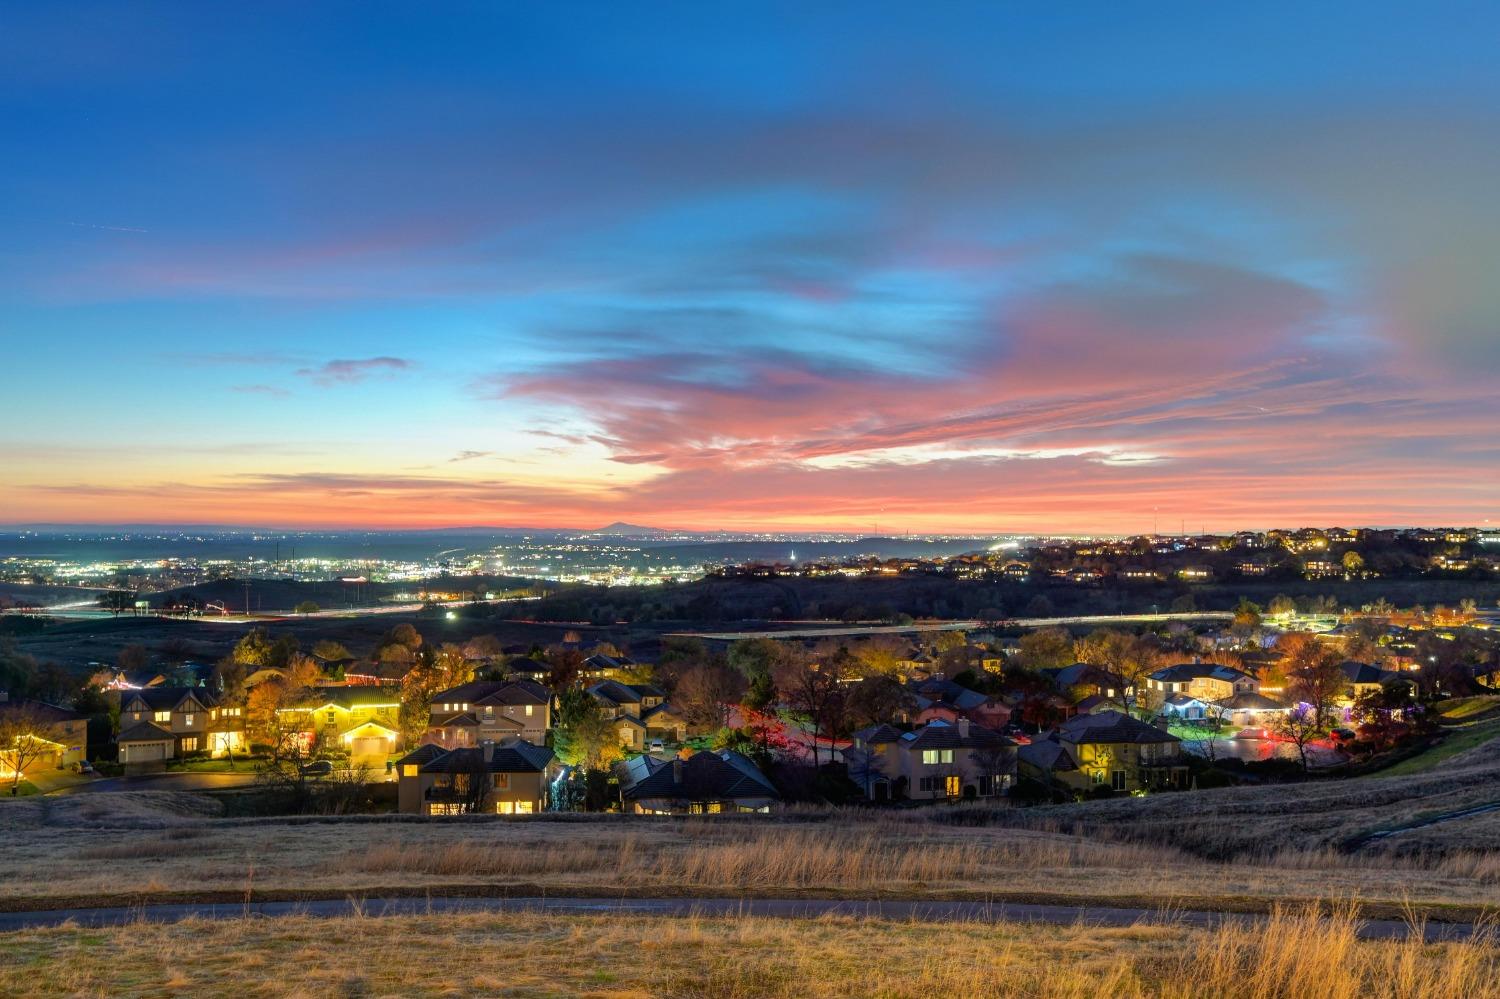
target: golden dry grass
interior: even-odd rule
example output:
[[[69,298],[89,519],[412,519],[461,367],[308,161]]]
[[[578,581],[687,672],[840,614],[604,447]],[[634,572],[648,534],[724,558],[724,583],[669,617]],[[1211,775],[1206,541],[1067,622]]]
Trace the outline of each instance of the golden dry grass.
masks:
[[[733,999],[972,996],[1084,999],[1089,996],[1236,999],[1489,999],[1500,996],[1500,952],[1492,936],[1466,943],[1359,941],[1355,914],[1345,908],[1327,919],[1304,911],[1281,911],[1261,925],[1207,931],[1167,925],[1103,928],[971,923],[933,924],[842,918],[795,921],[760,918],[636,918],[543,914],[259,919],[219,923],[139,924],[102,930],[63,927],[0,935],[0,994],[21,997],[81,996],[150,997],[183,995],[412,997],[449,995],[588,996],[598,999]]]

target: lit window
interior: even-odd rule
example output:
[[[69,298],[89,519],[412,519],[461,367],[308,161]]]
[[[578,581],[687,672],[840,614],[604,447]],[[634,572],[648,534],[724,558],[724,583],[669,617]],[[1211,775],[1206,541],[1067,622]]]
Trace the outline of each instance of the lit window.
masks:
[[[961,789],[960,785],[961,779],[958,775],[951,775],[947,777],[945,790],[948,797],[958,797],[961,793]]]
[[[182,739],[182,750],[185,752],[195,752],[198,748],[198,740],[195,736]]]
[[[525,715],[529,717],[534,714],[534,705],[525,705]]]
[[[192,714],[186,714],[184,717],[184,722],[185,726],[190,727],[194,724],[194,720],[195,716]]]
[[[156,722],[170,722],[171,718],[171,711],[158,711],[154,713],[153,720]]]
[[[413,764],[407,764],[402,766],[402,776],[409,777],[414,777],[418,776],[419,769],[419,765]]]

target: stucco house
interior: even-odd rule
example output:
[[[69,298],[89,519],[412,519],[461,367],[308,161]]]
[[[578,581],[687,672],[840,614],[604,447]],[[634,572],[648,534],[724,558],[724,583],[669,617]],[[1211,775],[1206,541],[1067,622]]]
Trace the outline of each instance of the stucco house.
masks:
[[[87,719],[74,711],[41,701],[21,698],[11,699],[6,691],[0,691],[0,719],[9,713],[22,713],[39,723],[42,730],[36,735],[42,742],[37,759],[21,769],[26,773],[48,769],[65,769],[76,766],[86,758],[87,740]],[[17,762],[12,756],[7,764],[6,749],[15,747],[0,746],[0,775],[7,776],[12,775]],[[29,748],[23,755],[30,755]]]
[[[511,739],[519,739],[539,745],[545,742],[550,725],[551,693],[540,684],[529,679],[509,679],[500,681],[473,681],[434,695],[430,708],[429,727],[423,740],[447,748],[473,747],[488,742],[498,743]]]
[[[397,762],[398,810],[403,813],[436,816],[471,812],[497,814],[529,814],[546,809],[548,785],[561,769],[551,749],[522,740],[510,740],[504,743],[484,743],[478,746],[448,749],[427,742]]]
[[[945,800],[994,797],[1006,793],[1016,780],[1016,743],[994,731],[961,718],[953,722],[934,721],[905,734],[889,725],[878,725],[856,732],[845,757],[851,779],[861,787],[869,799],[879,801],[903,797],[915,800]]]
[[[1020,773],[1051,787],[1061,787],[1078,793],[1106,787],[1118,792],[1187,786],[1188,765],[1180,750],[1180,739],[1163,730],[1116,711],[1073,716],[1049,734],[1019,748],[1018,752]]]
[[[749,758],[730,750],[698,752],[685,759],[679,757],[663,760],[645,754],[615,764],[614,771],[619,781],[622,807],[627,813],[663,815],[678,814],[713,814],[731,812],[768,812],[779,805],[781,796],[772,783]]]
[[[246,750],[243,707],[222,704],[204,687],[152,687],[121,692],[120,732],[117,740],[120,762],[127,765],[156,764],[191,753],[207,752],[216,757]]]

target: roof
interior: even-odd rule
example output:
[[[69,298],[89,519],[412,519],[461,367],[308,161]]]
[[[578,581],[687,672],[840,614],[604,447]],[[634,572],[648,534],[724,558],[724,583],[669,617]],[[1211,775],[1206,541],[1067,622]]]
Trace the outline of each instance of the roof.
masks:
[[[430,743],[426,743],[416,748],[398,761],[398,765],[424,764],[447,752],[444,748]]]
[[[428,744],[402,758],[399,764],[417,763],[422,773],[471,773],[482,761],[485,768],[492,773],[541,773],[553,759],[553,752],[550,748],[534,745],[522,739],[512,742],[476,747],[447,750]],[[437,753],[423,752],[430,749]]]
[[[172,733],[149,722],[140,722],[122,731],[117,739],[117,743],[169,741],[175,738]]]
[[[525,679],[510,679],[501,681],[473,681],[433,694],[432,703],[463,703],[471,705],[499,704],[504,705],[547,704],[551,698],[546,688],[533,681]]]
[[[1048,738],[1035,740],[1018,748],[1017,753],[1018,761],[1045,771],[1058,772],[1078,769],[1077,764],[1068,750],[1054,736]]]
[[[1396,674],[1367,663],[1349,660],[1340,663],[1340,669],[1351,684],[1383,684],[1395,678]]]
[[[1231,683],[1246,679],[1254,679],[1250,675],[1239,669],[1214,663],[1183,663],[1161,668],[1149,674],[1150,679],[1161,682],[1187,682],[1195,679],[1210,678]]]
[[[1284,710],[1289,706],[1262,694],[1254,692],[1242,692],[1228,698],[1215,702],[1228,710]]]
[[[10,712],[28,711],[39,720],[52,724],[78,720],[84,717],[77,712],[43,701],[30,699],[0,701],[0,715]]]
[[[919,729],[902,736],[900,740],[904,748],[912,750],[951,748],[996,748],[1013,745],[1011,740],[985,727],[975,724],[966,725],[968,735],[962,735],[963,726],[940,721],[933,721]]]
[[[1130,684],[1122,677],[1094,664],[1079,662],[1060,668],[1041,671],[1051,677],[1056,687],[1066,689],[1085,683],[1091,683],[1107,687],[1124,688]]]
[[[305,692],[293,707],[301,709],[314,709],[330,705],[348,710],[379,705],[390,706],[398,705],[399,700],[394,693],[379,686],[345,686],[341,687],[314,687]]]
[[[604,680],[587,688],[588,693],[602,700],[606,700],[616,704],[640,703],[645,697],[666,698],[666,692],[657,686],[650,684],[625,684],[612,680]]]
[[[987,704],[992,700],[988,696],[964,687],[950,680],[942,679],[931,679],[923,681],[914,681],[907,684],[907,688],[913,693],[919,708],[925,708],[933,704],[945,704],[963,710],[972,710]]]
[[[1130,743],[1134,744],[1177,743],[1181,740],[1167,732],[1117,711],[1104,711],[1098,713],[1074,716],[1066,721],[1059,727],[1058,734],[1062,741],[1077,744],[1109,744]]]
[[[716,752],[699,752],[687,759],[654,760],[650,757],[638,757],[632,764],[617,767],[616,771],[621,780],[623,799],[634,800],[660,798],[678,800],[701,801],[754,798],[781,798],[769,780],[747,757],[730,750],[720,750]]]
[[[855,732],[852,737],[855,741],[868,745],[873,745],[897,742],[901,737],[902,733],[889,724],[881,723]]]
[[[129,691],[122,695],[122,707],[138,699],[144,702],[147,707],[154,710],[170,710],[176,708],[187,696],[192,696],[205,707],[211,707],[217,704],[217,699],[204,687],[158,686]]]

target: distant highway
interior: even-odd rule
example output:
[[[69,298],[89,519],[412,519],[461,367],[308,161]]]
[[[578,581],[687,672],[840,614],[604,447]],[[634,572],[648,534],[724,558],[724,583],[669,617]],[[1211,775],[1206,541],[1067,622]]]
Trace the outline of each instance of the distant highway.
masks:
[[[983,630],[987,625],[977,620],[918,622],[908,625],[869,625],[717,632],[672,632],[670,637],[692,637],[708,640],[731,641],[753,638],[806,638],[902,634],[928,632]],[[1003,618],[1003,626],[1030,628],[1064,625],[1100,625],[1126,623],[1151,623],[1173,621],[1228,621],[1233,619],[1233,612],[1204,612],[1144,614],[1099,615],[1059,617]]]

